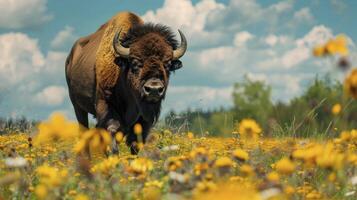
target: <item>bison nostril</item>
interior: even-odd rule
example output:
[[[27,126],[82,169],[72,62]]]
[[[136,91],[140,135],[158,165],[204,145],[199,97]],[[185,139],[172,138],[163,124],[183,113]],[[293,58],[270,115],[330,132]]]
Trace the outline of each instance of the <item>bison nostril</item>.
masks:
[[[148,86],[144,86],[144,88],[143,88],[145,93],[148,94],[152,93],[151,92],[151,90],[152,88]]]
[[[158,88],[159,93],[162,94],[164,91],[164,87],[159,87],[161,88]]]

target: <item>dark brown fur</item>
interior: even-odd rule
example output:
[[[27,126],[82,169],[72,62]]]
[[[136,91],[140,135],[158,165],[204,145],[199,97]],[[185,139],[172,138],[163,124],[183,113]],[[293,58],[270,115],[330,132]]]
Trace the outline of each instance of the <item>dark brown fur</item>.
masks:
[[[169,28],[161,25],[143,24],[137,22],[132,26],[129,25],[129,30],[123,34],[122,41],[123,46],[130,47],[130,58],[125,58],[117,57],[110,62],[114,62],[120,71],[116,82],[113,87],[100,87],[95,74],[95,62],[92,62],[94,55],[92,51],[97,51],[101,36],[93,34],[84,38],[79,39],[74,46],[66,61],[66,76],[70,95],[76,114],[78,120],[83,126],[88,127],[88,113],[95,115],[98,122],[97,126],[108,129],[113,135],[119,131],[124,132],[127,137],[127,143],[131,148],[133,154],[137,152],[135,144],[137,140],[136,136],[133,132],[133,127],[136,123],[140,123],[143,128],[143,135],[144,141],[150,129],[159,117],[161,106],[161,102],[164,97],[158,102],[148,102],[144,100],[141,90],[144,83],[149,79],[156,78],[161,79],[167,89],[169,81],[170,67],[173,62],[180,62],[178,61],[172,61],[173,50],[177,48],[177,42]],[[130,13],[119,16],[128,17],[128,21],[135,19],[134,21],[140,19],[135,15]],[[97,32],[102,33],[106,25],[103,25]],[[88,51],[79,51],[78,48],[84,49],[88,46]],[[83,59],[89,59],[89,62],[83,62]],[[94,41],[96,44],[90,43]]]

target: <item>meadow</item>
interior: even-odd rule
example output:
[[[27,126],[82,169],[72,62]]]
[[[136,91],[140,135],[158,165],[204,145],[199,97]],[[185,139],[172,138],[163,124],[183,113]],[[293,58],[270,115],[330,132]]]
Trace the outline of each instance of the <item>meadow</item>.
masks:
[[[351,105],[355,105],[357,96],[357,70],[353,69],[347,76],[341,91],[345,98],[331,107],[325,114],[331,116],[334,122],[325,127],[326,131],[319,134],[309,134],[309,129],[304,130],[304,134],[300,135],[288,129],[273,130],[268,134],[265,127],[267,122],[244,114],[233,123],[232,130],[220,137],[214,134],[164,127],[155,127],[147,140],[146,144],[142,144],[142,127],[137,123],[133,128],[139,142],[140,154],[131,155],[125,143],[125,138],[119,131],[113,139],[105,130],[95,129],[83,130],[74,122],[68,120],[59,113],[54,113],[48,120],[38,123],[34,129],[26,126],[18,130],[13,129],[4,130],[0,136],[0,199],[73,199],[77,200],[96,199],[143,199],[147,200],[164,199],[236,199],[240,200],[271,199],[357,199],[357,132],[353,123],[357,119],[344,117]],[[347,53],[344,36],[339,36],[323,45],[315,48],[313,52],[316,57],[330,56]],[[119,154],[111,155],[109,146],[114,138],[119,144]],[[314,113],[316,109],[312,109],[308,114]],[[350,100],[346,101],[347,96]]]

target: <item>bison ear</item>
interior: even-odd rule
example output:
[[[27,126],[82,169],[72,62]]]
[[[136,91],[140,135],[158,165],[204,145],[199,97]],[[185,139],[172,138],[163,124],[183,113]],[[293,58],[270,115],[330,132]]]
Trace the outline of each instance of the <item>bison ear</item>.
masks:
[[[179,60],[173,60],[170,67],[170,71],[174,71],[180,69],[182,66],[182,62]]]

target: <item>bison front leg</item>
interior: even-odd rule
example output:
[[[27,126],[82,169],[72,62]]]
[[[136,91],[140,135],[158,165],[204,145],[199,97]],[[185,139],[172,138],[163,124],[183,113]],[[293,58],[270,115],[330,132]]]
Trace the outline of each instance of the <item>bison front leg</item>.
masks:
[[[112,152],[113,154],[117,154],[119,152],[118,149],[117,143],[115,137],[120,128],[120,123],[118,119],[119,116],[115,113],[114,109],[111,109],[105,100],[100,99],[98,100],[97,101],[96,109],[97,117],[97,127],[106,129],[111,135],[112,137],[112,142],[111,146]]]
[[[129,147],[130,147],[131,153],[133,155],[134,155],[138,154],[140,149],[141,145],[139,145],[138,141],[143,143],[144,144],[152,126],[152,123],[146,121],[141,118],[139,118],[139,120],[134,124],[140,124],[142,127],[142,133],[139,135],[135,134],[134,131],[134,126],[132,127],[130,132],[127,136],[126,142]],[[138,138],[139,136],[140,138],[140,139]]]

